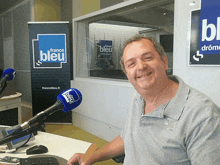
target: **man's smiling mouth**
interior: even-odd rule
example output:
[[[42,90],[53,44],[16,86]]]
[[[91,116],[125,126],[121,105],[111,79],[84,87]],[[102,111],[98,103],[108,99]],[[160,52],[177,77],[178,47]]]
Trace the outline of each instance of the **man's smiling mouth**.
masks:
[[[150,72],[141,76],[136,77],[138,78],[142,78],[148,76],[152,74],[152,72]]]

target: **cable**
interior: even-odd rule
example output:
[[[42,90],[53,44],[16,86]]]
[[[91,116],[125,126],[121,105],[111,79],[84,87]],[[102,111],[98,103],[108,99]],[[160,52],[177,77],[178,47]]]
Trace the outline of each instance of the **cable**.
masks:
[[[28,143],[32,136],[32,134],[29,134],[29,138],[25,141],[27,142],[25,142],[20,146],[16,148],[16,151],[20,148],[24,146]]]

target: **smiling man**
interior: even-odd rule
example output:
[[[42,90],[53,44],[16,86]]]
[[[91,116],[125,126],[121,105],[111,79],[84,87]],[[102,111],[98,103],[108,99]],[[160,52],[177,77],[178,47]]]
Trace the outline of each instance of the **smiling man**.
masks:
[[[90,165],[98,161],[106,160],[125,153],[124,165],[129,165],[173,165],[219,165],[220,159],[220,110],[212,101],[212,100],[200,92],[192,88],[183,82],[179,77],[175,76],[167,77],[166,70],[168,69],[167,62],[167,58],[161,46],[156,40],[138,35],[126,41],[121,60],[122,68],[126,74],[130,83],[133,85],[137,92],[135,97],[128,111],[128,116],[122,134],[105,146],[94,152],[93,155],[80,154],[76,154],[68,161],[69,165],[76,163],[83,165]]]
[[[145,107],[145,113],[149,113],[159,106],[169,101],[175,94],[178,88],[178,84],[167,77],[166,72],[168,68],[167,61],[167,57],[163,51],[159,54],[156,50],[153,43],[155,41],[143,38],[138,41],[129,42],[127,43],[123,52],[122,63],[129,81],[135,88],[139,94],[143,97],[146,102]]]

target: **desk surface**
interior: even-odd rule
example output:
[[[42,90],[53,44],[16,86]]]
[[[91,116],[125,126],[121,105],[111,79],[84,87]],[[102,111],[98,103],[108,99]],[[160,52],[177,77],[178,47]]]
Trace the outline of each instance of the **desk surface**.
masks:
[[[64,164],[66,165],[67,160],[68,160],[76,153],[85,153],[88,149],[89,148],[93,150],[95,149],[95,146],[91,145],[91,143],[78,140],[75,139],[62,136],[44,132],[40,132],[39,130],[38,135],[35,136],[36,140],[32,141],[29,142],[27,147],[22,148],[18,149],[18,151],[14,153],[0,153],[0,157],[3,158],[4,156],[8,156],[22,158],[32,157],[41,156],[49,156],[51,155],[60,157],[66,160]],[[39,154],[33,156],[29,155],[26,155],[26,151],[28,148],[37,144],[44,145],[48,148],[48,153],[43,154],[39,155]],[[90,147],[93,146],[92,148]]]

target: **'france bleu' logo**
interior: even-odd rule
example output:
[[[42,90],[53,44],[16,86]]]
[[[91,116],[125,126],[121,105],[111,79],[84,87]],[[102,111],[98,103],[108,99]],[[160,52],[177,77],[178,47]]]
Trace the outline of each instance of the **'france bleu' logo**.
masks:
[[[201,3],[202,3],[201,7],[200,22],[200,48],[199,52],[203,54],[220,54],[220,16],[219,7],[220,3],[218,1],[214,0],[202,0]]]
[[[191,29],[190,50],[190,65],[198,65],[196,66],[203,65],[214,65],[212,66],[220,65],[220,11],[219,9],[220,1],[212,0],[201,0],[201,10],[198,10],[192,11],[191,16]]]
[[[66,41],[66,34],[38,34],[37,37],[37,39],[33,39],[32,41],[33,53],[33,67],[36,68],[62,68],[62,63],[66,63],[67,62]]]
[[[99,40],[98,46],[97,49],[98,58],[111,58],[112,56],[112,41],[110,40]]]

